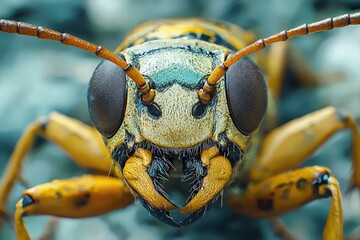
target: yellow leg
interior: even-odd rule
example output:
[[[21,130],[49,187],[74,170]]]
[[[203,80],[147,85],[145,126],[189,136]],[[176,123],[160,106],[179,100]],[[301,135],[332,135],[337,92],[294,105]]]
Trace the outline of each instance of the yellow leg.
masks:
[[[284,74],[286,65],[287,55],[288,43],[284,42],[285,43],[275,44],[271,46],[269,51],[269,55],[266,62],[266,70],[268,77],[268,86],[272,94],[278,98],[279,97],[281,93],[281,89],[283,82]]]
[[[351,130],[353,135],[352,147],[353,165],[353,173],[351,181],[351,187],[360,187],[360,137],[356,122],[350,114],[342,113],[330,106],[292,121],[270,132],[265,138],[255,163],[248,169],[248,182],[258,182],[269,177],[286,171],[295,168],[332,136],[334,133],[347,128]]]
[[[339,186],[337,181],[328,169],[323,167],[314,166],[314,167],[305,168],[287,172],[269,178],[263,181],[249,186],[241,195],[234,195],[230,196],[230,205],[234,210],[246,215],[256,217],[272,217],[280,215],[295,209],[311,201],[322,198],[332,197],[331,205],[326,224],[323,233],[323,239],[342,239],[343,228],[342,223],[342,219],[341,196]]]
[[[129,189],[120,179],[112,177],[87,175],[80,177],[63,180],[55,180],[49,183],[42,184],[29,189],[25,190],[22,197],[16,205],[15,218],[16,235],[18,240],[26,240],[30,239],[23,221],[23,217],[33,215],[50,215],[71,218],[82,218],[96,216],[121,208],[123,208],[134,202],[134,198]]]
[[[51,113],[48,117],[40,118],[28,126],[18,142],[9,160],[0,184],[0,212],[5,212],[5,207],[8,196],[16,180],[20,180],[21,168],[22,162],[30,149],[37,135],[40,135],[60,146],[74,161],[84,168],[92,169],[105,174],[108,174],[111,167],[112,161],[106,148],[96,130],[74,119],[72,119],[58,113]]]
[[[271,92],[277,97],[281,96],[283,81],[284,79],[285,69],[288,69],[296,75],[296,79],[299,80],[302,86],[313,86],[319,82],[319,78],[311,69],[308,65],[304,56],[293,48],[286,42],[282,42],[277,44],[271,45],[268,56],[266,58],[265,63],[265,67],[268,78],[268,86]]]

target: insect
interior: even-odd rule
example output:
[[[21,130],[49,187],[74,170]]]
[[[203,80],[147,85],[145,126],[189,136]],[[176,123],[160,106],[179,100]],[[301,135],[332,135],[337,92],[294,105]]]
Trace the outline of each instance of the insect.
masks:
[[[333,108],[325,108],[270,131],[271,123],[268,115],[272,108],[273,82],[266,83],[258,67],[246,56],[276,42],[318,31],[359,24],[360,13],[353,13],[301,26],[257,41],[249,45],[242,30],[230,24],[196,19],[154,22],[142,25],[126,38],[114,53],[104,48],[67,34],[28,24],[5,20],[0,20],[0,31],[23,34],[56,41],[87,50],[106,60],[97,67],[90,81],[88,92],[89,113],[96,130],[75,120],[56,113],[32,123],[22,136],[10,160],[0,188],[0,210],[5,211],[4,207],[8,194],[19,175],[21,162],[35,135],[41,134],[59,145],[80,165],[103,174],[86,176],[65,180],[58,180],[26,190],[16,206],[15,218],[17,237],[21,239],[30,239],[22,221],[24,216],[43,214],[77,218],[94,216],[127,206],[137,198],[153,216],[167,224],[174,226],[186,226],[198,220],[223,193],[226,188],[230,188],[229,202],[234,210],[247,215],[263,217],[275,216],[297,208],[314,199],[332,197],[331,209],[324,231],[324,239],[340,239],[342,235],[340,196],[338,184],[328,168],[312,167],[289,171],[308,156],[334,133],[345,128],[350,128],[353,134],[354,160],[353,187],[358,186],[360,148],[358,128],[352,117]],[[191,180],[188,198],[182,207],[174,203],[167,194],[167,187],[174,179],[175,172]],[[181,222],[175,222],[169,212],[176,209],[186,216]],[[247,169],[240,169],[244,161],[251,161],[253,156],[254,164]]]

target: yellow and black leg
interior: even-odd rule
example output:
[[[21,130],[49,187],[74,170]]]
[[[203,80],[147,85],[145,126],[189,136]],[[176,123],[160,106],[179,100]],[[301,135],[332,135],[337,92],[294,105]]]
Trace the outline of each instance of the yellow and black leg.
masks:
[[[280,215],[295,209],[311,201],[318,199],[331,197],[332,201],[326,224],[323,233],[323,239],[328,240],[342,239],[343,230],[341,200],[341,195],[338,183],[334,176],[331,174],[330,170],[324,167],[314,166],[295,170],[273,176],[266,179],[258,183],[250,184],[246,190],[241,194],[235,194],[231,195],[229,201],[232,208],[238,212],[249,216],[258,217],[272,217]]]
[[[105,146],[100,136],[95,129],[82,123],[77,120],[67,117],[58,113],[51,113],[49,116],[38,119],[28,126],[18,142],[9,160],[0,184],[0,211],[4,214],[7,198],[16,180],[20,180],[22,162],[33,144],[36,137],[40,135],[61,147],[71,158],[74,161],[82,167],[104,174],[109,174],[109,172],[113,163]],[[111,168],[117,172],[111,175],[119,175],[118,168]]]
[[[352,144],[353,172],[350,184],[350,187],[360,187],[360,135],[355,120],[350,114],[341,112],[332,107],[328,107],[294,120],[270,132],[264,139],[263,143],[256,160],[247,170],[247,177],[246,182],[248,186],[243,194],[233,197],[231,201],[232,206],[240,212],[249,215],[270,217],[279,215],[299,207],[310,201],[320,198],[328,197],[332,197],[332,203],[323,235],[324,239],[342,239],[342,222],[340,190],[336,180],[327,169],[320,167],[313,167],[290,171],[303,162],[317,149],[335,133],[345,129],[350,129],[353,137]],[[254,206],[250,212],[250,205]],[[242,207],[245,203],[246,207]]]
[[[249,167],[247,175],[247,183],[259,182],[267,178],[287,171],[293,169],[299,165],[304,161],[335,133],[345,129],[350,129],[352,133],[352,148],[353,170],[350,187],[360,187],[360,136],[355,120],[350,114],[341,112],[332,107],[327,107],[294,120],[270,132],[265,138],[255,163]]]
[[[16,205],[15,220],[16,235],[18,240],[29,240],[30,238],[28,234],[23,221],[23,217],[33,215],[48,215],[71,218],[82,218],[96,216],[118,209],[123,208],[134,202],[134,197],[122,180],[116,177],[85,175],[85,176],[63,180],[55,180],[49,183],[39,185],[24,191],[22,197]]]

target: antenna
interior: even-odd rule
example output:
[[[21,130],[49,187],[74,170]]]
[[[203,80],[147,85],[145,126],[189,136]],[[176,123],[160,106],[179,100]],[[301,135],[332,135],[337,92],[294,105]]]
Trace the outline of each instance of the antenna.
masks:
[[[62,33],[49,29],[43,27],[30,24],[22,22],[0,19],[0,31],[10,33],[16,33],[21,35],[34,36],[38,37],[40,39],[51,40],[61,42],[62,44],[71,46],[82,49],[95,54],[99,57],[110,61],[117,65],[125,71],[126,75],[134,81],[138,88],[141,93],[142,102],[146,105],[151,104],[155,96],[155,91],[151,89],[149,85],[139,71],[133,66],[122,59],[114,53],[103,47],[86,41],[82,39],[78,38],[67,33]]]
[[[285,30],[266,38],[257,40],[257,41],[247,46],[240,50],[235,53],[225,61],[217,66],[211,73],[208,79],[204,84],[203,88],[199,90],[198,95],[201,102],[206,105],[210,104],[211,98],[211,94],[215,89],[215,85],[220,78],[226,73],[227,69],[240,59],[248,55],[261,50],[267,46],[276,42],[285,41],[290,38],[298,36],[304,36],[310,33],[322,31],[331,30],[334,28],[338,28],[345,27],[349,25],[356,25],[360,24],[360,12],[350,14],[346,14],[332,18],[330,18],[316,22],[308,24],[304,24],[289,30]]]

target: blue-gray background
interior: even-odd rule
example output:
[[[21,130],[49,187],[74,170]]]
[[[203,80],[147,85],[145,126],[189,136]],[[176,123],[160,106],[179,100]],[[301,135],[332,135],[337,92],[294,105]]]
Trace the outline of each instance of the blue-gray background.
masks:
[[[167,17],[200,17],[224,19],[254,31],[261,38],[273,33],[308,22],[353,11],[360,7],[358,0],[301,0],[247,1],[225,0],[219,1],[195,0],[174,1],[168,0],[78,0],[0,0],[0,17],[33,23],[63,32],[67,32],[111,49],[115,48],[126,33],[139,23],[152,19]],[[16,142],[26,125],[38,117],[53,111],[57,111],[89,123],[86,104],[86,93],[87,83],[94,69],[100,60],[91,54],[53,42],[39,40],[35,38],[5,34],[0,34],[0,175]],[[283,119],[290,119],[330,104],[351,111],[359,120],[360,112],[360,27],[350,27],[348,28],[292,40],[290,44],[304,55],[310,67],[323,77],[323,84],[314,88],[298,88],[287,94],[283,101],[281,114]],[[151,217],[140,205],[136,204],[123,210],[95,218],[77,220],[69,219],[60,219],[55,239],[242,239],[276,239],[266,220],[251,219],[234,214],[227,208],[214,207],[205,217],[190,227],[178,229],[166,226]],[[56,146],[39,139],[24,165],[22,173],[31,186],[58,178],[65,178],[83,174]],[[321,234],[328,212],[330,200],[320,200],[312,203],[294,212],[281,217],[294,234],[300,239],[321,239]],[[350,171],[350,134],[346,131],[337,135],[319,151],[315,155],[310,163],[325,165],[331,168],[340,182],[342,190],[346,188]],[[344,216],[344,230],[346,235],[360,225],[360,200],[358,192],[343,196]],[[26,217],[26,224],[32,237],[40,236],[49,217]],[[16,202],[25,188],[17,183],[10,197],[8,211],[12,213]],[[12,226],[7,224],[0,227],[0,239],[15,239]]]

